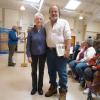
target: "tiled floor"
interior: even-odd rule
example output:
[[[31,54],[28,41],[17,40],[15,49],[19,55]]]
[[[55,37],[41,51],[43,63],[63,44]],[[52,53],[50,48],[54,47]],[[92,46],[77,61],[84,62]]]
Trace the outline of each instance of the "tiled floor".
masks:
[[[47,98],[43,95],[41,96],[37,94],[32,96],[30,95],[31,87],[31,68],[29,64],[28,63],[28,67],[21,67],[21,63],[23,63],[23,54],[16,54],[15,56],[17,65],[14,67],[8,67],[7,64],[8,55],[6,54],[4,55],[0,55],[0,100],[58,100],[58,96],[57,95],[52,97]],[[86,100],[86,95],[83,94],[78,83],[69,78],[68,86],[69,86],[68,92],[66,100]],[[44,93],[46,92],[49,86],[48,80],[49,82],[48,76],[47,67],[45,67],[44,82]]]

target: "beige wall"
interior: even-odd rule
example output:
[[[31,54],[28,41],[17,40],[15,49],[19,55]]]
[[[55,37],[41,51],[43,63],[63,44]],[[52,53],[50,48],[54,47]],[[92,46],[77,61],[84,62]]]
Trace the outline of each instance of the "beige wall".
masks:
[[[85,39],[89,36],[91,36],[95,39],[96,38],[96,34],[100,34],[100,23],[94,22],[88,22],[86,30]]]
[[[19,26],[20,24],[23,28],[23,30],[26,30],[29,26],[33,25],[34,21],[33,15],[34,17],[33,13],[25,12],[20,12],[20,17]]]
[[[2,26],[2,8],[0,8],[0,26]]]
[[[2,28],[3,24],[4,21],[4,26],[6,28],[10,28],[14,25],[19,26],[21,25],[23,28],[23,30],[27,30],[28,27],[34,23],[33,20],[33,15],[34,17],[33,13],[27,12],[22,12],[17,10],[7,9],[3,9],[3,11],[1,7],[0,9],[0,25]],[[2,16],[2,11],[4,14],[4,20],[2,18],[3,14]]]
[[[83,21],[76,18],[74,21],[74,31],[76,35],[76,41],[80,41],[79,42],[83,41],[84,28],[84,22]]]
[[[74,23],[75,23],[73,18],[68,17],[65,19],[67,19],[70,25],[71,29],[74,29]]]
[[[5,9],[5,26],[6,28],[10,28],[14,25],[16,25],[16,27],[19,20],[19,11],[15,10],[7,9]]]
[[[0,27],[1,25],[2,27],[3,23],[4,22],[4,26],[4,27],[9,28],[10,28],[14,25],[19,25],[17,26],[21,25],[23,28],[23,30],[27,30],[27,27],[33,24],[33,18],[34,14],[30,12],[22,12],[17,10],[7,9],[3,9],[3,11],[1,7],[0,9]],[[90,23],[89,21],[86,25],[86,22],[84,26],[84,21],[79,21],[79,19],[75,18],[65,17],[65,19],[67,19],[70,25],[72,32],[72,36],[76,36],[76,38],[77,36],[76,41],[80,41],[80,42],[85,39],[86,39],[86,37],[93,35],[91,36],[95,37],[97,33],[100,33],[100,23],[92,22]],[[2,10],[5,16],[4,17],[4,20],[5,21],[3,21],[2,16]],[[49,16],[46,14],[45,18],[47,22]]]
[[[89,22],[87,25],[87,30],[86,31],[99,32],[100,32],[100,23],[94,22]]]

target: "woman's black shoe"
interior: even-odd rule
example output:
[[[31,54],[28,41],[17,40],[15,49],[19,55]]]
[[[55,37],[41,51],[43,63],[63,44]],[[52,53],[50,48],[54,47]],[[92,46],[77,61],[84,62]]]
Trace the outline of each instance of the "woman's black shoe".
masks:
[[[32,95],[34,95],[35,94],[37,90],[36,89],[32,89],[31,94]]]
[[[43,90],[38,90],[38,94],[40,95],[43,95]]]
[[[85,81],[83,80],[84,81],[80,81],[80,85],[83,89],[85,86]]]
[[[9,61],[8,66],[15,66],[16,64],[17,63],[12,63],[14,62],[10,63]]]

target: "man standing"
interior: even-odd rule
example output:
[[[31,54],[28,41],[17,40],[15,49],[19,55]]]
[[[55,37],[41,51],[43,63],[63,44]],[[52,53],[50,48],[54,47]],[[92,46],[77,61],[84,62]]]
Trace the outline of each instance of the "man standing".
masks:
[[[17,44],[18,40],[17,33],[16,26],[13,26],[11,32],[10,30],[9,35],[8,39],[9,37],[8,43],[9,53],[8,62],[8,66],[15,66],[15,63],[14,63],[12,58],[14,54]]]
[[[69,24],[66,20],[62,19],[59,18],[60,14],[60,11],[57,5],[54,5],[50,7],[49,12],[50,18],[49,16],[50,21],[46,23],[45,27],[46,29],[46,39],[48,48],[47,53],[47,60],[48,70],[50,81],[49,80],[50,86],[50,87],[48,91],[46,92],[45,96],[48,97],[52,96],[52,95],[57,93],[57,84],[56,79],[57,73],[58,71],[59,81],[59,87],[60,85],[59,91],[60,95],[59,93],[59,100],[66,100],[67,84],[67,74],[66,67],[67,59],[69,56],[70,47],[71,41],[71,33],[70,29]],[[56,48],[57,50],[57,45],[60,45],[58,44],[63,44],[65,45],[65,49],[64,54],[63,56],[58,56],[57,53]]]

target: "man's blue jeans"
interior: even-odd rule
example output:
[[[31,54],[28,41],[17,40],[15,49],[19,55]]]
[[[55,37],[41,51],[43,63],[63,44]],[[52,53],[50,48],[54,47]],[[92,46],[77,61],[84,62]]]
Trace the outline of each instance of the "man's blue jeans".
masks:
[[[57,76],[57,72],[58,72],[59,80],[59,84],[60,88],[62,88],[66,89],[67,87],[67,68],[66,70],[67,59],[63,57],[58,57],[56,53],[56,50],[55,49],[53,50],[48,49],[47,54],[47,59],[48,71],[50,80],[49,83],[56,87],[57,87],[57,83],[56,80]]]

